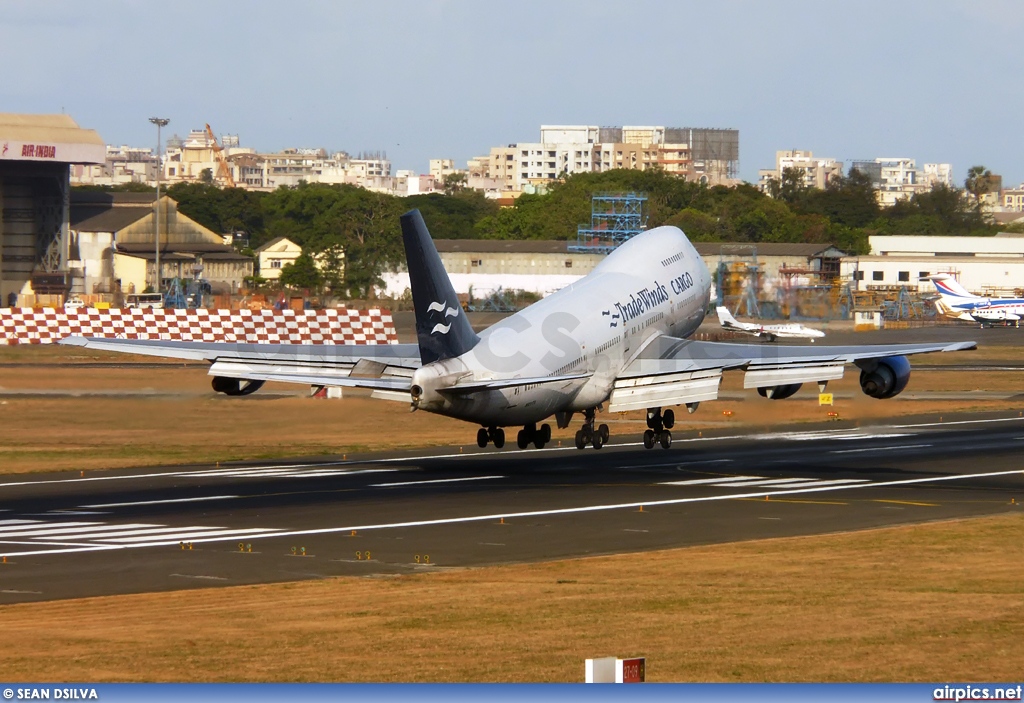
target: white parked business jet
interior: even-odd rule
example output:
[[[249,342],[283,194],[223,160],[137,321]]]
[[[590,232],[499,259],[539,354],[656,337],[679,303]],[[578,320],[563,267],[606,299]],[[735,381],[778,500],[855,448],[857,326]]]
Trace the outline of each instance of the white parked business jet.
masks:
[[[936,305],[937,309],[941,314],[970,322],[978,322],[982,328],[987,324],[1000,323],[1007,324],[1012,323],[1019,328],[1021,318],[1024,317],[1024,299],[1004,298],[990,298],[975,295],[969,292],[952,276],[945,274],[938,274],[921,278],[933,282],[939,295]]]
[[[381,345],[279,345],[107,339],[68,337],[63,343],[122,352],[209,361],[214,391],[242,396],[257,390],[266,380],[373,389],[377,397],[410,402],[413,408],[478,423],[478,445],[505,445],[505,427],[518,427],[518,447],[542,446],[550,440],[550,425],[541,423],[553,416],[561,429],[569,426],[573,413],[582,413],[583,423],[576,435],[577,448],[600,447],[608,441],[608,426],[594,424],[598,410],[617,412],[646,409],[648,428],[643,437],[645,447],[669,447],[675,417],[669,406],[685,405],[692,413],[701,401],[717,399],[723,370],[743,369],[746,386],[773,400],[792,396],[804,382],[823,384],[842,377],[846,363],[858,365],[863,392],[875,398],[891,398],[906,388],[910,374],[908,354],[971,349],[974,343],[814,347],[711,343],[686,339],[700,326],[709,303],[712,276],[681,229],[665,226],[639,234],[615,250],[585,278],[476,334],[463,312],[420,213],[415,210],[400,217],[416,317],[417,344]]]
[[[811,339],[812,343],[814,339],[825,337],[825,332],[794,323],[767,325],[740,322],[735,319],[726,307],[719,305],[716,309],[720,324],[723,329],[749,334],[764,339],[769,342],[773,342],[780,338],[794,338]]]

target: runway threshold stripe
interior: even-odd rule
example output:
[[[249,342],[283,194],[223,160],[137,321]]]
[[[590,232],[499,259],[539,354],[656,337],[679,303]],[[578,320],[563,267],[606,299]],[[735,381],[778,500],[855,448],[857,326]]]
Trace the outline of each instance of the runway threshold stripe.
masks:
[[[79,548],[47,549],[16,552],[5,552],[4,556],[25,556],[92,552],[131,548],[172,546],[185,539],[197,543],[226,541],[230,539],[278,538],[342,533],[354,530],[373,530],[463,524],[503,519],[527,518],[629,509],[643,508],[743,499],[770,496],[795,495],[832,491],[881,488],[895,486],[1024,475],[1024,470],[1016,470],[896,480],[876,483],[871,482],[802,488],[788,487],[773,491],[735,493],[720,495],[574,507],[533,511],[512,512],[392,523],[356,525],[298,530],[238,530],[233,536],[214,536],[189,538],[180,536],[176,539],[99,545]]]
[[[383,488],[403,486],[449,483],[504,479],[505,476],[493,475],[495,476],[469,477],[415,481],[369,484],[370,487],[379,487]]]
[[[141,506],[165,504],[187,503],[205,501],[235,499],[241,497],[236,495],[224,495],[220,496],[208,496],[189,498],[128,502],[87,505],[79,506],[82,508],[105,508],[120,507]]]
[[[42,529],[18,532],[6,531],[0,532],[0,537],[15,537],[24,538],[40,536],[69,534],[74,535],[86,535],[96,532],[108,532],[113,529],[111,525],[99,523],[84,527],[69,527],[65,525],[56,525],[52,523]],[[161,527],[154,524],[127,524],[118,529],[139,529]]]
[[[175,534],[166,536],[173,540],[168,544],[174,544],[182,540],[197,541],[218,541],[218,539],[235,538],[243,536],[250,538],[273,536],[281,531],[271,528],[238,529],[216,528],[197,528],[190,530],[179,528]],[[136,536],[130,537],[107,538],[102,541],[107,542],[129,544],[139,542],[145,542],[153,540],[151,536]],[[167,544],[165,541],[158,544]]]

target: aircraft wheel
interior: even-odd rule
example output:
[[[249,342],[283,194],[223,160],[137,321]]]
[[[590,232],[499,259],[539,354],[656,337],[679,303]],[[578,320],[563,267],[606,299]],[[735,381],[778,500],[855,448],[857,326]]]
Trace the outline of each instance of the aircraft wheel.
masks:
[[[517,436],[517,444],[520,449],[525,449],[529,446],[530,442],[530,438],[528,433],[524,430],[520,430]]]
[[[479,428],[477,435],[477,441],[478,447],[483,448],[487,446],[489,439],[488,431],[484,428]]]
[[[551,438],[551,426],[548,424],[543,424],[540,429],[541,438],[544,444],[550,442]]]
[[[655,441],[655,433],[650,428],[644,432],[643,437],[643,442],[645,449],[650,449],[654,447]]]
[[[575,436],[575,441],[577,449],[581,450],[585,448],[586,444],[584,440],[583,432],[582,430],[578,430]]]
[[[610,435],[610,430],[606,424],[601,424],[598,429],[598,434],[601,436],[603,443],[607,443],[609,439]]]
[[[602,448],[604,444],[604,440],[602,435],[599,431],[593,434],[592,444],[594,448],[598,450]]]
[[[534,447],[538,449],[542,449],[545,445],[545,441],[541,432],[537,432],[533,437],[533,441]]]
[[[495,448],[500,449],[504,446],[505,442],[505,431],[501,428],[496,428],[492,435],[492,440]]]
[[[674,425],[674,411],[671,409],[666,409],[662,414],[662,418],[663,424],[666,429],[671,429]]]
[[[588,445],[592,442],[594,433],[592,426],[588,425],[584,425],[581,430],[583,438],[584,445]]]
[[[671,447],[672,439],[671,434],[668,430],[663,430],[660,434],[659,440],[662,448],[667,449]]]

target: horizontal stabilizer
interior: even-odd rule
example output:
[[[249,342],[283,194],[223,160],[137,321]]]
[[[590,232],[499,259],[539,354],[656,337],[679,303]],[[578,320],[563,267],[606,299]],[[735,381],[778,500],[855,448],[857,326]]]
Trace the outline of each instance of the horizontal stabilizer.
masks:
[[[520,378],[496,379],[460,383],[444,388],[439,389],[440,392],[454,392],[458,393],[519,387],[530,385],[548,384],[573,381],[588,378],[593,374],[587,373],[569,375]]]

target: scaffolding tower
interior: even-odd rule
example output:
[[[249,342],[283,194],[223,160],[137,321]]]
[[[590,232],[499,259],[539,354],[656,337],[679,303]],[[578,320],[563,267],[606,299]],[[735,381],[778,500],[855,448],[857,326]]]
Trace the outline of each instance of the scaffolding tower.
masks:
[[[570,252],[591,253],[608,253],[646,228],[647,217],[643,213],[643,208],[647,198],[645,194],[631,193],[601,193],[592,195],[592,205],[591,222],[589,226],[578,225],[577,242],[567,248]]]

